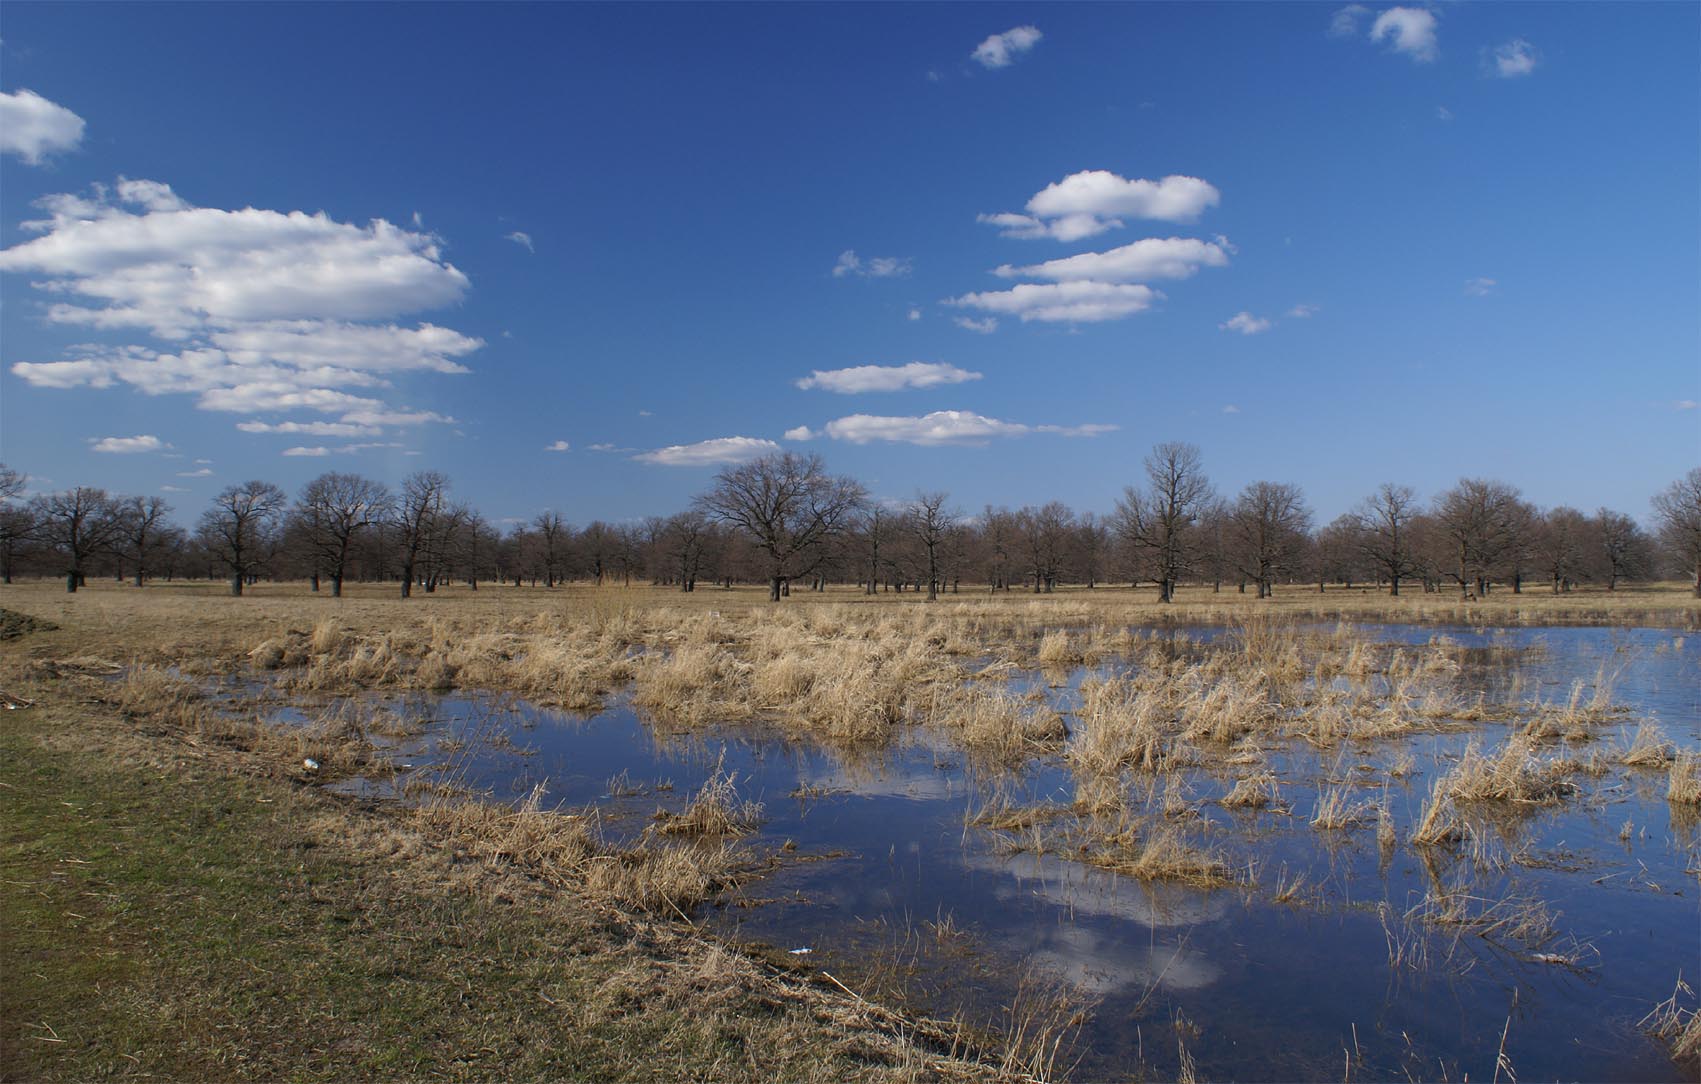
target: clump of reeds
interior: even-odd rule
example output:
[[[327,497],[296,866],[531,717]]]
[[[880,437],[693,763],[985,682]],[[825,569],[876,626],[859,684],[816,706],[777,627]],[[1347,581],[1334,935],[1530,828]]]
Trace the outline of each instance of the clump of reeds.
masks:
[[[1231,790],[1220,800],[1223,806],[1233,808],[1263,809],[1277,803],[1279,799],[1279,789],[1276,777],[1272,772],[1262,771],[1239,779]]]
[[[1538,803],[1554,801],[1575,788],[1565,777],[1568,773],[1564,764],[1544,761],[1534,754],[1530,740],[1514,735],[1497,755],[1484,755],[1474,741],[1468,745],[1458,764],[1442,781],[1454,801],[1484,802],[1501,801]]]
[[[688,725],[739,719],[749,716],[751,707],[744,678],[748,667],[718,643],[687,641],[666,655],[646,657],[637,669],[632,697],[634,703],[662,720]]]
[[[1668,786],[1666,795],[1668,802],[1682,806],[1701,805],[1701,756],[1694,753],[1682,753],[1673,759],[1670,769]]]
[[[710,776],[681,813],[662,815],[658,822],[661,832],[672,835],[705,836],[721,837],[746,834],[755,830],[763,819],[763,806],[759,803],[740,799],[737,790],[737,775],[724,770],[724,751]]]
[[[1436,780],[1410,837],[1412,843],[1423,846],[1437,846],[1457,842],[1465,837],[1466,830],[1451,797],[1447,777]]]
[[[959,743],[972,750],[984,751],[1006,761],[1019,760],[1047,747],[1054,747],[1068,735],[1062,716],[1045,704],[1033,704],[1002,691],[989,692],[971,686],[959,688],[936,712],[934,720],[957,737]]]
[[[1070,635],[1066,630],[1054,629],[1045,633],[1041,640],[1037,653],[1038,662],[1045,667],[1066,667],[1079,664],[1083,661],[1083,653],[1073,645]]]
[[[1112,871],[1144,880],[1177,882],[1202,887],[1214,887],[1234,883],[1232,872],[1219,855],[1191,844],[1178,830],[1162,828],[1148,836],[1143,843],[1130,839],[1119,841],[1115,846],[1090,853],[1087,860]]]
[[[1620,763],[1628,767],[1655,768],[1663,767],[1672,760],[1676,752],[1675,746],[1665,739],[1664,731],[1655,723],[1645,720],[1639,726],[1632,740],[1619,757]]]
[[[1311,822],[1313,827],[1325,830],[1338,830],[1354,827],[1361,823],[1366,811],[1365,804],[1353,800],[1348,787],[1343,784],[1332,787],[1320,789]]]
[[[1636,1026],[1670,1045],[1673,1058],[1680,1061],[1701,1057],[1701,1013],[1681,1003],[1695,1000],[1695,992],[1680,976],[1671,997],[1657,1004]]]

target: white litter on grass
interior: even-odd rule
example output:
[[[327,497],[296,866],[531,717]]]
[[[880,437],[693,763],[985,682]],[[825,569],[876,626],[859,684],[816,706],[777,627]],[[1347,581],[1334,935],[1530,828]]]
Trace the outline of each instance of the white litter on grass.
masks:
[[[302,765],[305,771],[312,772],[319,770],[321,764],[312,758],[304,758]]]
[[[789,950],[789,954],[796,955],[806,955],[811,953],[812,949],[808,947],[803,947],[792,950]]]

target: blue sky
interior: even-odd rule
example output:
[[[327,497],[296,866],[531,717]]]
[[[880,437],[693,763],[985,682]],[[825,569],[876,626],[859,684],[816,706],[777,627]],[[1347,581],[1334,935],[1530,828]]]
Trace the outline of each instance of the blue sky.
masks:
[[[1158,440],[1192,440],[1225,493],[1258,479],[1299,482],[1323,522],[1388,480],[1432,494],[1468,473],[1509,480],[1538,504],[1607,505],[1645,516],[1649,496],[1701,460],[1701,8],[1691,4],[590,6],[9,4],[0,30],[0,456],[48,489],[82,482],[168,497],[190,521],[222,485],[259,476],[291,488],[330,468],[393,480],[426,465],[449,472],[458,494],[498,521],[552,507],[579,523],[673,511],[708,484],[719,463],[776,446],[815,451],[886,498],[945,488],[963,508],[1054,500],[1104,512]]]

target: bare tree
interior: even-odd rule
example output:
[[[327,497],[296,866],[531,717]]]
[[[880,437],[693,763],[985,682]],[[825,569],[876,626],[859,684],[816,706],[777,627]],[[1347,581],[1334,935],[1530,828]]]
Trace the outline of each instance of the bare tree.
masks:
[[[1587,520],[1581,512],[1573,508],[1562,506],[1551,510],[1541,517],[1536,533],[1533,549],[1535,564],[1550,581],[1554,595],[1568,590],[1585,574],[1586,564],[1584,551],[1589,530]]]
[[[558,581],[565,581],[563,569],[571,536],[571,529],[557,512],[550,510],[538,514],[532,521],[538,552],[544,571],[545,586],[552,589]]]
[[[928,602],[937,600],[940,575],[939,566],[939,549],[955,528],[959,514],[946,506],[948,494],[942,491],[919,492],[907,509],[906,520],[908,527],[924,550],[927,572]]]
[[[1237,498],[1229,520],[1231,547],[1238,571],[1256,584],[1258,598],[1271,597],[1276,576],[1294,569],[1305,552],[1312,516],[1297,485],[1260,481],[1248,485]]]
[[[231,577],[231,595],[241,597],[245,581],[257,571],[272,554],[275,536],[288,501],[283,491],[272,483],[254,480],[221,490],[200,520],[199,535],[211,554],[229,570]]]
[[[742,465],[723,469],[717,476],[714,488],[697,499],[700,510],[741,530],[765,558],[770,600],[778,602],[791,577],[814,556],[814,552],[845,529],[865,498],[863,486],[851,479],[829,475],[820,456],[788,452],[771,454]]]
[[[1066,551],[1073,518],[1068,508],[1060,502],[1053,501],[1039,507],[1027,506],[1017,511],[1014,521],[1015,529],[1031,575],[1034,593],[1050,592],[1054,589]]]
[[[1688,568],[1694,570],[1694,596],[1701,599],[1701,466],[1692,469],[1653,498],[1652,504],[1658,523],[1659,537],[1668,550]]]
[[[116,541],[125,557],[134,562],[134,583],[138,588],[144,585],[150,559],[157,551],[168,526],[167,518],[172,510],[170,505],[160,497],[133,497],[119,503],[117,513]]]
[[[1589,523],[1594,538],[1596,553],[1606,580],[1608,591],[1614,591],[1620,579],[1633,579],[1644,575],[1649,567],[1651,546],[1648,539],[1636,522],[1630,516],[1602,507]]]
[[[1195,553],[1194,525],[1213,495],[1210,484],[1203,471],[1199,448],[1187,443],[1169,442],[1156,446],[1144,462],[1148,485],[1142,490],[1126,487],[1111,519],[1111,528],[1149,570],[1159,586],[1159,601],[1172,602],[1177,582],[1189,569]]]
[[[1458,583],[1462,597],[1469,596],[1474,588],[1479,597],[1487,593],[1491,571],[1504,560],[1517,535],[1520,500],[1517,489],[1497,481],[1466,478],[1436,498],[1433,515],[1437,529],[1449,553],[1449,573]]]
[[[392,523],[396,533],[401,563],[401,598],[410,598],[415,577],[422,562],[428,562],[433,547],[442,533],[446,521],[448,477],[440,472],[427,470],[413,473],[404,480],[400,496],[393,509]]]
[[[0,462],[0,583],[11,585],[15,564],[25,543],[35,534],[35,520],[30,507],[20,500],[27,485],[27,476]]]
[[[1407,486],[1384,483],[1375,494],[1361,502],[1352,513],[1357,532],[1360,551],[1380,576],[1386,579],[1391,597],[1399,595],[1401,581],[1416,574],[1420,568],[1419,547],[1415,527],[1421,513],[1414,490]]]
[[[313,479],[304,486],[297,500],[295,515],[302,528],[315,582],[322,570],[330,577],[333,597],[341,597],[349,555],[360,533],[384,520],[391,513],[391,499],[388,489],[382,483],[349,473],[330,472]]]
[[[36,498],[31,507],[39,539],[54,549],[64,561],[67,592],[72,594],[83,584],[90,559],[110,545],[118,531],[119,523],[114,502],[102,488],[76,487],[67,491]]]

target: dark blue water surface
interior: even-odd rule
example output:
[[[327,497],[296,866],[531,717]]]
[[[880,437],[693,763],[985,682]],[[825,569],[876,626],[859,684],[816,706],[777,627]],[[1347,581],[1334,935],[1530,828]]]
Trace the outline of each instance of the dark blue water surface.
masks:
[[[1080,1078],[1176,1073],[1183,1041],[1202,1079],[1492,1078],[1501,1044],[1519,1079],[1656,1080],[1697,1076],[1637,1030],[1636,1023],[1679,979],[1701,980],[1701,856],[1696,830],[1665,803],[1666,773],[1614,767],[1559,805],[1540,806],[1482,828],[1481,863],[1458,851],[1380,850],[1372,816],[1359,828],[1324,833],[1308,824],[1321,780],[1365,779],[1364,801],[1389,800],[1403,841],[1435,778],[1473,737],[1492,749],[1509,733],[1503,722],[1327,751],[1293,744],[1267,757],[1290,812],[1235,813],[1211,802],[1234,783],[1232,769],[1183,773],[1201,815],[1184,825],[1191,838],[1220,852],[1251,884],[1207,891],[1143,883],[1049,854],[1018,851],[1000,834],[964,824],[996,792],[1024,802],[1073,800],[1072,779],[1060,756],[1038,758],[1016,771],[982,765],[923,728],[881,752],[845,753],[752,725],[669,736],[620,703],[590,719],[549,712],[497,696],[394,697],[392,708],[425,721],[422,733],[390,744],[413,778],[448,778],[500,802],[518,802],[543,783],[550,807],[598,807],[611,840],[635,839],[659,809],[679,810],[719,764],[737,775],[741,795],[765,804],[766,821],[745,845],[795,859],[703,908],[698,917],[724,937],[795,953],[795,960],[879,995],[900,989],[914,1009],[995,1024],[1026,975],[1061,983],[1096,1003],[1070,1054]],[[1552,628],[1480,629],[1372,625],[1358,628],[1377,642],[1424,643],[1443,635],[1467,648],[1526,648],[1515,661],[1467,661],[1459,682],[1494,699],[1566,701],[1575,682],[1607,676],[1625,713],[1588,748],[1610,747],[1643,720],[1656,720],[1679,747],[1701,749],[1701,638],[1661,629]],[[1465,890],[1488,906],[1509,896],[1538,898],[1555,914],[1560,940],[1544,947],[1419,926],[1403,917],[1434,887]],[[1390,966],[1390,934],[1428,949],[1428,967]],[[1402,749],[1414,755],[1416,775],[1386,784],[1383,769]],[[1052,687],[1030,674],[1067,711],[1081,673]],[[1273,902],[1278,884],[1304,883],[1290,903]],[[1565,948],[1575,967],[1538,958]],[[357,781],[347,786],[385,792],[392,785]],[[1219,631],[1189,628],[1184,634],[1206,641]]]

